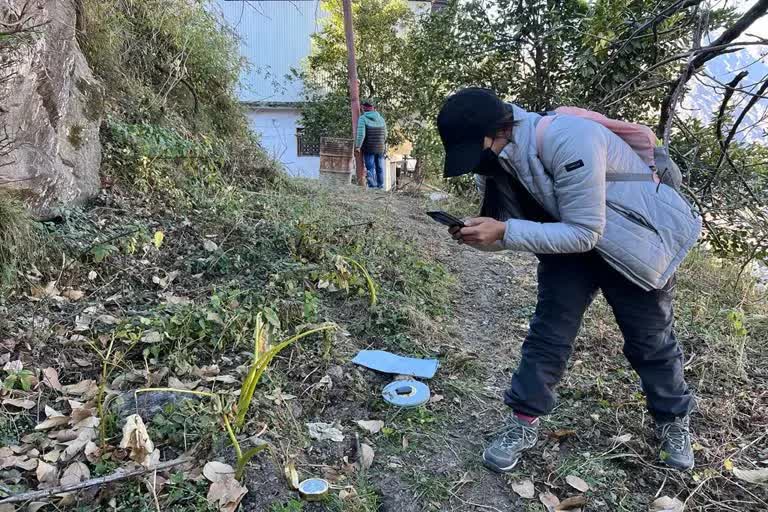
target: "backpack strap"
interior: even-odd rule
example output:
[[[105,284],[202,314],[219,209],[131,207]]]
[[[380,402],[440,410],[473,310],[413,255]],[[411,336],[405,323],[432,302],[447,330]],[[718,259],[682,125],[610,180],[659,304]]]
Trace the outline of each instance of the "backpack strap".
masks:
[[[535,131],[535,138],[537,155],[541,158],[542,154],[543,139],[545,131],[550,125],[555,118],[556,114],[547,113],[543,113],[541,118],[537,120]]]
[[[606,173],[606,182],[649,182],[658,183],[655,172],[651,173]]]

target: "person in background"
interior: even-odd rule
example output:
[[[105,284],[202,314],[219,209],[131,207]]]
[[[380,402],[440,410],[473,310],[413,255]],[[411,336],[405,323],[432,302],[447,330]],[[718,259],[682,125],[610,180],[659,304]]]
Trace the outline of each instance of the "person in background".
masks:
[[[537,441],[539,417],[548,415],[556,405],[555,388],[564,374],[584,313],[600,290],[611,307],[624,338],[624,354],[639,375],[660,442],[660,462],[684,471],[695,465],[688,419],[695,400],[684,378],[683,354],[674,332],[673,301],[676,269],[699,236],[702,220],[673,188],[653,182],[651,170],[627,143],[598,123],[571,115],[556,115],[548,127],[540,123],[543,117],[504,102],[488,89],[471,88],[460,91],[446,100],[436,121],[446,153],[445,177],[474,173],[483,196],[481,216],[464,220],[464,227],[449,228],[455,240],[483,250],[529,251],[538,257],[538,303],[522,348],[520,363],[503,398],[511,410],[503,433],[486,448],[482,459],[489,468],[501,472],[510,471]]]
[[[363,114],[359,117],[355,147],[356,153],[361,151],[367,172],[367,183],[369,188],[384,189],[384,172],[387,134],[387,128],[385,120],[377,110],[372,100],[367,99],[362,102]]]

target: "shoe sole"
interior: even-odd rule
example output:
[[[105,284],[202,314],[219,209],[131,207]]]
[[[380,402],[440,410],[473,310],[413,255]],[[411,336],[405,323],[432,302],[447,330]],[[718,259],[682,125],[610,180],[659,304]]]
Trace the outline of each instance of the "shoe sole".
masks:
[[[670,464],[660,459],[659,458],[659,463],[667,468],[683,472],[692,470],[694,468],[695,464],[688,466],[682,467],[684,466],[678,466]]]
[[[485,454],[483,454],[482,458],[484,466],[493,471],[497,473],[503,473],[511,471],[515,467],[519,461],[519,458],[511,465],[507,467],[500,467],[497,465],[488,461],[485,456]]]

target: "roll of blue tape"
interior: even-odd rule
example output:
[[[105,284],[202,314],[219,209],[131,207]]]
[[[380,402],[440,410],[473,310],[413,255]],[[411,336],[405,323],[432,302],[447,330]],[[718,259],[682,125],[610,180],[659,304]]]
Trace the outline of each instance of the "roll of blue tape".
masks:
[[[391,383],[384,387],[382,394],[385,401],[392,405],[405,408],[416,407],[427,403],[430,397],[430,391],[428,386],[422,382],[414,380],[398,380]]]

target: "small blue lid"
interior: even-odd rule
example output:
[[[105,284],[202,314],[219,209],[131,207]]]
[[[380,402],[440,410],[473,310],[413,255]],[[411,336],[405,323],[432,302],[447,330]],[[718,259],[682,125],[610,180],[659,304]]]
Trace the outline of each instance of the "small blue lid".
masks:
[[[319,478],[311,478],[303,481],[299,484],[299,492],[304,495],[320,495],[325,494],[329,490],[329,486],[328,482],[323,479]]]
[[[430,395],[430,391],[428,386],[422,382],[414,380],[398,380],[392,382],[383,388],[382,395],[385,401],[393,405],[404,408],[417,407],[428,402]]]

